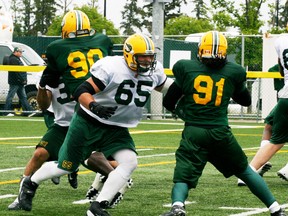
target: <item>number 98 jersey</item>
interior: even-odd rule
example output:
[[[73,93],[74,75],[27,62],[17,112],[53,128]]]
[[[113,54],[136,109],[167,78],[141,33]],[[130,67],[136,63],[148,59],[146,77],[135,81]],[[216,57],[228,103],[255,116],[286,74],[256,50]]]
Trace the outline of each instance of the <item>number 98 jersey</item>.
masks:
[[[91,66],[98,60],[108,55],[112,55],[112,51],[113,45],[110,39],[106,35],[100,34],[94,34],[96,35],[83,37],[69,38],[61,39],[54,41],[48,46],[46,54],[48,61],[47,69],[52,73],[59,73],[63,78],[67,92],[72,96],[74,92],[79,85],[90,77],[89,71]]]

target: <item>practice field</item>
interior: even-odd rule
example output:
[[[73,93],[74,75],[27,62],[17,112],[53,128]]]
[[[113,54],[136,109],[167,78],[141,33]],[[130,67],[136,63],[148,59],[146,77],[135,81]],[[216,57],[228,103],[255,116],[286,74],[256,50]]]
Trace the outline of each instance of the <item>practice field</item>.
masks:
[[[34,198],[33,207],[31,212],[8,211],[7,207],[15,198],[18,193],[20,175],[22,175],[25,166],[32,154],[35,146],[46,130],[42,117],[29,118],[19,117],[0,117],[0,216],[16,215],[53,216],[83,216],[89,207],[89,203],[75,204],[75,201],[83,200],[88,189],[94,179],[95,174],[81,166],[78,178],[78,189],[71,188],[67,180],[67,176],[63,176],[59,185],[55,185],[49,180],[40,185]],[[139,166],[132,176],[134,183],[133,187],[126,192],[122,201],[116,208],[108,210],[111,215],[116,216],[156,216],[170,209],[170,195],[172,184],[172,177],[175,164],[174,153],[178,145],[183,127],[183,122],[179,120],[174,121],[170,120],[157,121],[147,120],[141,122],[138,127],[130,130],[137,146]],[[270,215],[267,208],[255,197],[251,194],[247,187],[238,187],[236,176],[226,179],[212,166],[208,164],[195,190],[191,190],[186,207],[189,216],[227,216]],[[250,161],[258,149],[264,125],[263,123],[244,123],[237,121],[230,124],[237,139],[247,154]],[[265,174],[264,178],[280,204],[288,210],[287,189],[288,183],[277,176],[276,172],[287,163],[288,148],[286,146],[269,161],[273,164],[272,170]]]

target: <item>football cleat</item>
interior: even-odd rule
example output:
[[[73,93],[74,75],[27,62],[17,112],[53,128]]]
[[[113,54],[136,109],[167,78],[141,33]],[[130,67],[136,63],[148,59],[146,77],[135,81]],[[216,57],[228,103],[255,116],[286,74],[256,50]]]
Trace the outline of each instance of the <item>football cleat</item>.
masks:
[[[159,215],[162,216],[186,216],[186,213],[184,205],[183,207],[179,205],[174,205],[169,212]]]
[[[272,165],[269,161],[267,162],[261,167],[257,170],[258,174],[263,177],[263,175],[267,172],[272,168]]]
[[[271,216],[287,216],[284,211],[285,210],[281,209],[279,211],[272,213],[271,212]]]
[[[69,183],[72,188],[77,189],[78,185],[78,180],[77,178],[79,169],[77,169],[77,170],[69,174],[68,175],[68,179]]]
[[[32,201],[38,187],[39,186],[35,183],[31,181],[30,177],[25,177],[23,181],[23,183],[19,194],[18,197],[20,209],[22,209],[26,211],[31,211],[32,207]]]
[[[91,200],[96,200],[96,199],[102,188],[104,183],[105,182],[107,178],[103,175],[99,173],[97,173],[95,177],[95,179],[93,183],[88,190],[86,194],[86,199]]]
[[[58,185],[60,182],[60,177],[54,177],[50,179],[52,180],[51,181],[56,185]]]
[[[281,178],[287,181],[288,181],[288,164],[285,166],[277,172],[277,175]]]
[[[246,186],[245,182],[238,178],[237,185],[240,186]]]
[[[116,206],[116,205],[120,203],[120,202],[123,198],[124,194],[128,189],[132,187],[133,183],[133,179],[130,178],[126,183],[116,194],[110,203],[109,207],[112,208]]]
[[[97,197],[99,193],[99,191],[92,186],[91,185],[86,194],[86,199],[91,200],[96,200]]]
[[[18,197],[8,206],[8,210],[21,210],[19,203]],[[19,194],[21,190],[23,184],[24,178],[23,176],[20,177],[19,186]]]
[[[17,197],[16,200],[15,200],[8,206],[8,210],[17,210],[15,211],[20,210],[21,210],[18,199]]]
[[[87,212],[86,215],[87,216],[110,216],[110,215],[105,209],[109,204],[109,202],[107,201],[101,201],[100,203],[96,201],[95,201],[91,203],[90,207]]]

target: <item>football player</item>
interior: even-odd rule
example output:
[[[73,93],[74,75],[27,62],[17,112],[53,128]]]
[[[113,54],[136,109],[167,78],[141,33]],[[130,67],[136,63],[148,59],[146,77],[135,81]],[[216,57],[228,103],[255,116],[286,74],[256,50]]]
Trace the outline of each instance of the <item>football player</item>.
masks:
[[[76,102],[72,96],[75,89],[90,76],[89,68],[99,59],[112,54],[112,49],[113,45],[110,39],[106,36],[102,34],[95,34],[95,31],[91,28],[89,19],[86,14],[78,10],[72,10],[64,16],[61,26],[62,38],[53,42],[48,46],[46,54],[48,60],[48,64],[44,71],[40,80],[37,98],[40,108],[45,111],[51,103],[52,105],[55,117],[54,124],[50,127],[37,146],[32,158],[27,165],[24,174],[26,176],[32,175],[35,171],[41,167],[44,162],[49,161],[56,161],[58,158],[58,153],[66,135],[73,114],[75,109]],[[102,153],[93,153],[99,157],[93,158],[91,155],[92,160],[98,159],[97,163],[97,167],[88,167],[94,170],[100,171],[107,175],[114,168],[106,164],[107,161]],[[30,211],[32,207],[19,205],[18,198],[8,208],[11,210],[17,210],[21,209]],[[73,172],[68,175],[68,180],[73,188],[77,188],[77,173]],[[21,180],[20,189],[22,184]]]
[[[271,137],[266,145],[260,148],[250,163],[253,168],[257,170],[271,159],[275,153],[279,151],[285,144],[288,140],[288,126],[287,128],[288,120],[288,115],[287,111],[288,107],[288,67],[287,62],[288,38],[287,34],[283,34],[278,37],[275,42],[275,46],[276,52],[278,56],[278,62],[281,74],[284,78],[284,86],[278,93],[278,101],[273,110],[274,114],[273,119],[272,133]],[[277,172],[282,178],[287,179],[288,171],[288,166],[286,166]]]
[[[137,166],[137,159],[135,145],[128,128],[137,126],[142,117],[142,109],[148,100],[153,89],[164,93],[173,81],[172,79],[166,77],[162,64],[156,60],[156,55],[153,41],[148,37],[142,34],[135,34],[128,37],[125,42],[123,48],[124,56],[108,56],[97,61],[90,70],[92,76],[78,87],[74,94],[75,99],[79,101],[80,105],[79,109],[74,115],[63,144],[60,149],[58,163],[50,162],[45,164],[31,177],[24,179],[22,189],[19,196],[19,201],[21,206],[32,207],[32,200],[39,184],[43,181],[53,177],[68,174],[76,170],[81,162],[87,158],[95,149],[101,151],[108,159],[111,157],[117,161],[118,165],[109,175],[96,201],[92,202],[87,214],[88,216],[97,215],[106,216],[110,214],[105,210],[115,195],[126,183]]]
[[[243,180],[247,185],[253,194],[259,198],[270,211],[272,215],[282,216],[286,215],[270,191],[263,179],[257,173],[252,170],[248,164],[247,157],[240,146],[232,133],[228,124],[227,109],[230,98],[243,106],[249,106],[251,103],[251,97],[246,85],[246,72],[240,65],[227,61],[227,41],[224,35],[217,31],[209,31],[202,37],[198,47],[198,55],[199,59],[193,60],[180,60],[174,65],[172,70],[175,77],[175,80],[164,97],[163,104],[169,111],[174,112],[185,121],[185,125],[179,147],[176,151],[176,165],[173,180],[174,184],[171,195],[172,199],[172,209],[168,212],[161,215],[164,216],[185,216],[186,214],[184,203],[188,196],[189,189],[196,187],[207,162],[212,164],[227,178],[234,175]]]

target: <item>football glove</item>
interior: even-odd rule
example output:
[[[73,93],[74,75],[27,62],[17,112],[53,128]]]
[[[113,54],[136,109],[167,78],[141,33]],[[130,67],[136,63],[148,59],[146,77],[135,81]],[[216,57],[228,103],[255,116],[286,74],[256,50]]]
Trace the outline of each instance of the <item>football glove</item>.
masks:
[[[43,88],[47,85],[51,87],[52,88],[57,88],[59,84],[59,81],[60,75],[59,75],[56,73],[49,73],[48,70],[44,70],[40,80],[39,85],[42,89]]]
[[[118,107],[117,106],[113,107],[109,107],[103,106],[99,104],[94,101],[90,103],[89,106],[90,111],[92,112],[101,118],[107,119],[111,117],[111,116],[116,113],[115,112]]]

